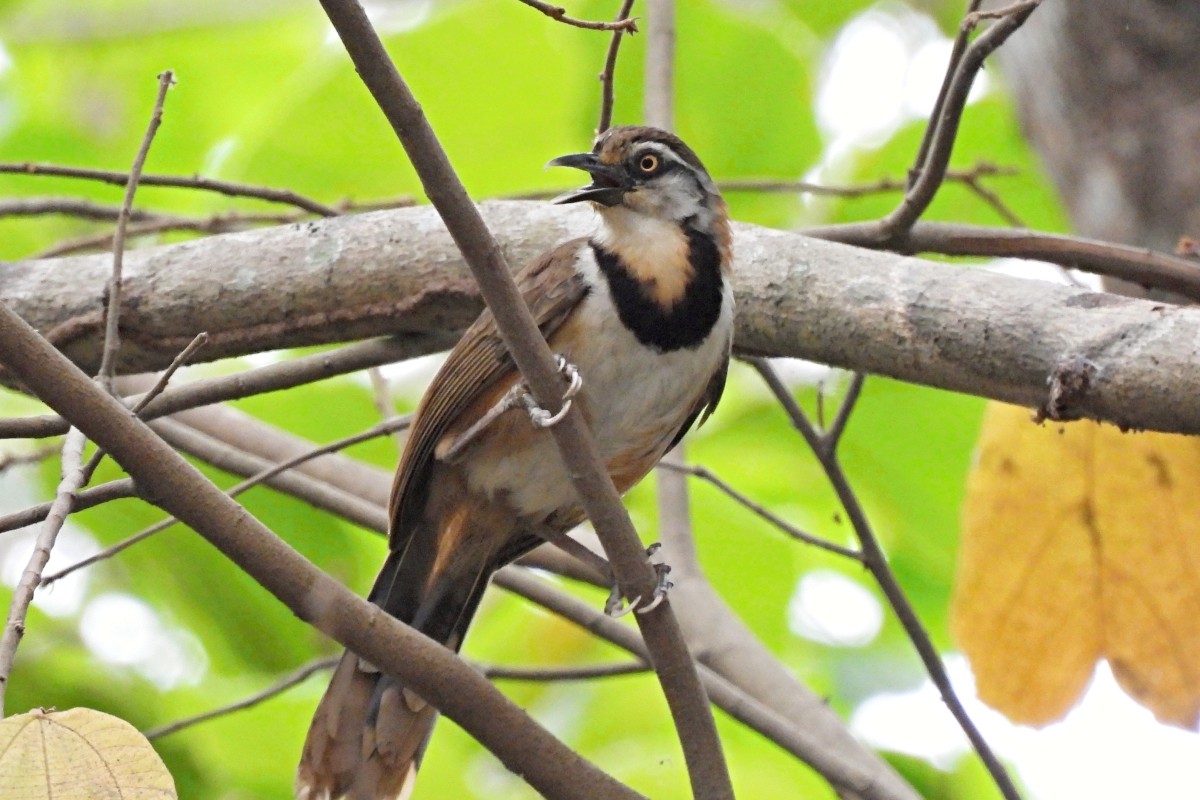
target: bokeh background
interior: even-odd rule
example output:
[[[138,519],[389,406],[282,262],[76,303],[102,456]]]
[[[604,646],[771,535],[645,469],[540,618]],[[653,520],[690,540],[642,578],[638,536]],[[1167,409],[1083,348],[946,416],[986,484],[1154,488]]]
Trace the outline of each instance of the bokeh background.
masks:
[[[177,77],[146,171],[207,176],[292,189],[330,203],[421,196],[418,183],[390,129],[358,80],[317,3],[294,0],[0,0],[0,159],[127,170],[142,136],[160,70],[174,69]],[[679,4],[676,127],[719,179],[802,179],[840,185],[905,176],[937,90],[963,2],[693,0]],[[239,699],[335,647],[303,624],[190,531],[177,527],[38,594],[13,676],[7,708],[92,706],[148,728]],[[910,644],[858,565],[791,541],[707,485],[692,484],[699,553],[710,580],[767,645],[930,798],[988,798],[997,794],[926,679]],[[587,148],[598,116],[600,70],[609,35],[562,26],[512,0],[392,0],[367,7],[474,198],[570,187],[573,177],[542,169],[550,157]],[[968,668],[949,638],[947,616],[964,484],[984,404],[978,399],[871,378],[842,447],[845,465],[903,584],[967,698],[973,697]],[[1014,727],[974,701],[969,706],[1034,798],[1181,797],[1200,793],[1194,736],[1160,726],[1115,690],[1103,666],[1087,699],[1066,721],[1039,731]],[[750,370],[738,367],[716,417],[690,439],[689,457],[808,531],[848,545],[852,536],[815,461]],[[683,767],[657,683],[645,675],[566,684],[503,683],[504,689],[570,744],[651,797],[684,797]],[[325,678],[321,675],[266,703],[156,741],[185,798],[289,798],[294,762]],[[1019,128],[1000,73],[985,70],[963,124],[952,165],[965,169],[983,161],[1019,169],[988,183],[1029,227],[1064,232],[1065,216]],[[568,665],[620,657],[580,630],[493,589],[468,639],[465,656],[487,664]],[[367,589],[386,547],[381,538],[260,487],[241,498],[251,511],[311,559],[359,591]],[[352,377],[238,402],[238,408],[323,443],[378,422],[367,379]],[[452,724],[441,722],[423,770],[417,798],[528,798],[535,794]],[[739,796],[765,799],[834,796],[809,770],[732,720],[719,719]],[[738,192],[727,195],[736,219],[783,228],[877,217],[894,207],[896,193],[852,199]],[[71,517],[55,548],[51,572],[159,520],[162,513],[138,501],[122,501]],[[57,216],[0,217],[0,259],[20,259],[104,225]],[[76,180],[0,175],[0,198],[68,196],[118,203],[122,189]],[[197,215],[275,208],[200,192],[141,187],[137,206]],[[0,514],[49,498],[58,479],[54,461],[0,471]],[[625,40],[617,69],[615,123],[641,121],[644,36]],[[836,404],[847,377],[815,365],[781,364],[807,409]],[[967,188],[948,183],[927,218],[993,224],[1006,220]],[[0,603],[20,576],[32,537],[27,531],[0,535]],[[401,411],[412,408],[434,366],[427,360],[392,369]],[[648,542],[656,537],[652,478],[629,494],[629,509]],[[355,448],[353,455],[387,469],[396,463],[396,443],[384,438]],[[617,2],[571,2],[575,17],[611,18]],[[0,391],[0,414],[33,413],[37,403]],[[193,378],[281,356],[268,355],[190,369]],[[187,237],[178,232],[136,242],[147,247]],[[5,442],[0,452],[28,450],[32,445]],[[223,487],[236,479],[205,469]],[[97,481],[119,475],[106,463]],[[574,588],[598,606],[601,595]]]

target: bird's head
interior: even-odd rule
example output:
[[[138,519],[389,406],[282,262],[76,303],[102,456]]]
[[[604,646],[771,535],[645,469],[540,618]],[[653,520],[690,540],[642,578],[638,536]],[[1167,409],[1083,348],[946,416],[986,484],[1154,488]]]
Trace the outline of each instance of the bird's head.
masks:
[[[592,202],[609,223],[618,223],[618,218],[634,214],[711,233],[724,224],[727,216],[726,206],[709,174],[692,149],[676,136],[658,128],[638,126],[611,127],[598,136],[591,152],[561,156],[549,162],[549,166],[567,166],[585,170],[593,178],[589,185],[556,198],[555,203]]]

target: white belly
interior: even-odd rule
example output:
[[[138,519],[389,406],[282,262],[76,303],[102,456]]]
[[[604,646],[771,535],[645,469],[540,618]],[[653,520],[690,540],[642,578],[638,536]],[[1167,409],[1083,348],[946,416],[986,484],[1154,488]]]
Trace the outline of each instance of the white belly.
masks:
[[[642,345],[619,319],[609,297],[605,280],[599,278],[576,312],[583,315],[581,327],[591,333],[562,354],[577,367],[584,383],[580,394],[589,413],[591,430],[602,456],[610,465],[633,448],[645,448],[649,442],[655,453],[645,469],[657,461],[704,394],[713,375],[727,357],[732,334],[733,296],[726,280],[720,316],[712,332],[697,347],[662,353]],[[517,452],[500,452],[491,448],[467,467],[470,487],[493,496],[503,494],[520,515],[540,519],[579,504],[551,435],[540,432],[533,447],[523,447]]]

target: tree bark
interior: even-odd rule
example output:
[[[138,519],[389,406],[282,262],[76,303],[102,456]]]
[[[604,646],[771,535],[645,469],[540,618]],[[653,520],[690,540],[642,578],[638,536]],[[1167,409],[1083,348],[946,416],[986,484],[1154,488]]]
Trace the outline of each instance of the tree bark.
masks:
[[[754,226],[735,226],[738,311],[736,347],[746,353],[796,357],[1048,410],[1050,418],[1092,417],[1128,427],[1200,433],[1199,312],[855,248]],[[231,234],[131,253],[126,266],[123,371],[144,371],[163,367],[200,329],[211,333],[206,358],[225,357],[285,347],[336,342],[399,331],[460,331],[482,307],[455,247],[431,208],[421,207],[330,219],[254,232]],[[100,304],[109,267],[105,256],[0,264],[0,299],[52,339],[85,370],[94,369],[100,353]],[[594,223],[590,211],[510,200],[484,204],[485,217],[512,263],[522,263],[555,243],[590,231]]]

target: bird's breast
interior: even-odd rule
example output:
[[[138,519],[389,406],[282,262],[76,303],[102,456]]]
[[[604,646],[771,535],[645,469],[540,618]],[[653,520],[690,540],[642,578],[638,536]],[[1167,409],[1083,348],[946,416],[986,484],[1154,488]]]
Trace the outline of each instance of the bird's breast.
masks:
[[[654,466],[703,397],[711,378],[727,358],[732,334],[733,298],[728,282],[720,278],[720,308],[708,331],[694,345],[666,351],[643,342],[621,318],[611,290],[589,247],[580,252],[577,266],[589,282],[589,292],[549,341],[552,348],[577,367],[584,382],[578,400],[619,492],[627,490]],[[546,431],[535,431],[521,412],[509,412],[503,425],[467,458],[465,465],[471,489],[494,495],[503,494],[519,515],[540,520],[562,514],[564,509],[577,507],[576,495],[551,438]]]

